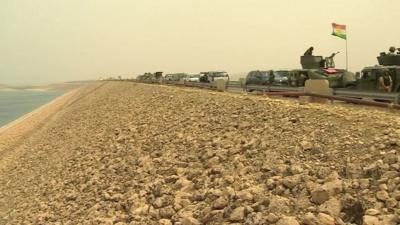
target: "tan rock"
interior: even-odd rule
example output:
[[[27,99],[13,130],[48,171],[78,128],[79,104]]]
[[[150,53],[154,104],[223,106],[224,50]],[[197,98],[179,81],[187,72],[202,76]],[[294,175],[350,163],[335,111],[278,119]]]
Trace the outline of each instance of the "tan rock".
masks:
[[[379,188],[380,190],[387,191],[388,189],[388,188],[387,184],[383,184],[385,183],[381,184],[380,183]]]
[[[326,176],[325,182],[330,182],[339,180],[340,177],[338,173],[336,172],[338,171],[335,171],[331,172],[328,176],[327,178]]]
[[[228,205],[228,201],[223,197],[220,197],[214,201],[212,205],[212,208],[215,209],[223,209]]]
[[[344,181],[336,179],[338,180],[333,180],[325,183],[323,184],[323,188],[328,191],[331,196],[333,196],[342,192],[343,190],[343,182]]]
[[[361,189],[365,189],[369,188],[369,184],[370,186],[369,181],[368,179],[361,179],[360,178],[359,183]]]
[[[271,213],[276,213],[285,214],[290,212],[289,202],[291,202],[287,198],[279,196],[274,196],[272,197],[271,197],[269,206],[268,207],[268,211]]]
[[[300,225],[298,221],[297,221],[295,217],[293,217],[285,216],[281,218],[276,224],[277,225]]]
[[[279,219],[279,218],[276,214],[272,213],[269,213],[266,219],[267,219],[268,222],[272,223],[276,223]]]
[[[171,220],[167,219],[161,219],[160,221],[159,219],[159,224],[162,225],[172,225],[172,224]]]
[[[363,218],[363,225],[381,225],[381,224],[378,218],[374,216],[365,215]]]
[[[322,212],[323,212],[335,217],[339,217],[340,213],[342,208],[341,201],[336,198],[332,198],[330,199],[319,206],[319,211]]]
[[[230,215],[229,218],[230,221],[237,222],[243,221],[245,217],[245,207],[238,207],[234,209]]]
[[[398,201],[396,199],[392,198],[388,198],[385,203],[386,203],[386,207],[389,208],[396,208],[398,203]]]
[[[389,199],[389,195],[386,191],[382,190],[380,192],[379,190],[376,194],[376,197],[378,200],[385,201],[388,199]]]
[[[400,224],[400,219],[399,215],[395,215],[391,214],[392,215],[384,215],[380,217],[381,221],[380,225],[398,225],[399,222]]]
[[[153,206],[156,208],[160,208],[163,207],[163,199],[159,197],[160,198],[158,198],[153,202]]]
[[[321,204],[325,202],[330,199],[330,194],[328,190],[321,186],[316,188],[311,192],[311,201],[317,204]]]
[[[314,146],[313,145],[310,141],[309,141],[303,140],[305,141],[300,142],[300,147],[301,145],[302,149],[307,151],[308,150],[312,150]]]
[[[317,216],[318,221],[319,225],[335,225],[335,221],[333,217],[324,213],[319,213]]]
[[[253,196],[250,192],[246,190],[243,190],[239,192],[238,191],[237,196],[238,198],[244,201],[251,201],[253,200]]]
[[[318,220],[317,218],[314,214],[309,212],[310,213],[306,213],[303,217],[302,224],[305,225],[320,225],[318,224]]]
[[[400,201],[400,191],[396,191],[392,193],[392,197],[398,201]]]
[[[181,218],[180,221],[182,225],[200,225],[201,223],[196,219],[190,216],[185,216]]]
[[[367,210],[366,211],[365,213],[366,215],[375,216],[380,214],[380,211],[376,209],[372,208]]]
[[[290,176],[283,178],[282,183],[284,186],[290,189],[294,188],[301,180],[301,177],[298,175],[293,175],[295,176]]]
[[[290,167],[290,172],[295,175],[297,174],[301,174],[304,170],[300,165],[294,165]]]

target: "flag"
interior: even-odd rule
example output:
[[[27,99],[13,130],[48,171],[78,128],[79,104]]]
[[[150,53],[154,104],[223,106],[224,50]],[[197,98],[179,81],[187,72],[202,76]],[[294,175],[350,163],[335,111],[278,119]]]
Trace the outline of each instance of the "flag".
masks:
[[[332,35],[333,35],[346,40],[347,36],[346,38],[346,25],[342,25],[334,23],[332,23],[332,26],[333,30]]]

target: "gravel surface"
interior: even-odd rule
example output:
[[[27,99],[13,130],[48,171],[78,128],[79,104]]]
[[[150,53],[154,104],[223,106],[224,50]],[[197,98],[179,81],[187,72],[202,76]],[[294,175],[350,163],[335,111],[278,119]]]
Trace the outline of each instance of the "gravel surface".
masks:
[[[16,143],[8,143],[7,152],[18,152],[11,161],[0,158],[0,224],[160,224],[164,225],[173,224],[191,225],[204,224],[258,224],[297,225],[373,224],[396,225],[400,220],[400,118],[398,112],[371,108],[313,104],[228,93],[210,92],[196,89],[118,82],[105,82],[92,85],[80,91],[69,104],[61,109],[41,126]]]

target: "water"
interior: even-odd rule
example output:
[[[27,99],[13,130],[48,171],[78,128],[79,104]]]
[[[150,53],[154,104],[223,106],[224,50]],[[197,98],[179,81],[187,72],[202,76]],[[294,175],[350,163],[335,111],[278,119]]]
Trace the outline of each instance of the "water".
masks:
[[[20,90],[16,91],[0,91],[0,127],[8,123],[13,121],[22,116],[49,102],[59,96],[63,94],[63,92],[53,91],[37,91]]]

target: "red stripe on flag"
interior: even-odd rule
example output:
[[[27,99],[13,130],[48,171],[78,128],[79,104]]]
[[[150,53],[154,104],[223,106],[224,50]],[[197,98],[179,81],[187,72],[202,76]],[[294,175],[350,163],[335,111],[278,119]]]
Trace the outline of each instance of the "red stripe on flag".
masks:
[[[342,25],[334,23],[332,23],[333,28],[335,29],[339,29],[346,30],[346,25]]]

